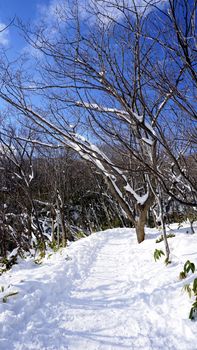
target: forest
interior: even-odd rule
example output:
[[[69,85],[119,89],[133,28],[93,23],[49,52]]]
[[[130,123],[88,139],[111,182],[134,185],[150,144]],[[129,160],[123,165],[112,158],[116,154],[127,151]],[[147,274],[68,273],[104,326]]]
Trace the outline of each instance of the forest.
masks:
[[[15,26],[25,40],[26,50],[19,56],[11,59],[7,50],[1,49],[0,70],[0,95],[1,103],[0,126],[0,166],[1,170],[0,207],[0,258],[9,267],[18,255],[23,256],[24,252],[41,251],[43,255],[47,247],[65,247],[68,241],[73,241],[99,230],[115,227],[135,227],[138,244],[145,240],[145,227],[162,227],[165,239],[166,259],[170,258],[165,226],[173,222],[181,222],[188,219],[194,233],[193,223],[197,217],[197,176],[196,87],[197,83],[196,64],[196,2],[183,0],[145,1],[140,5],[135,1],[93,1],[86,7],[77,1],[64,1],[53,7],[53,17],[43,16],[39,23],[31,24],[24,23],[20,18],[14,18],[8,26]],[[7,257],[14,249],[16,253],[10,262]]]
[[[197,161],[197,0],[8,0],[0,2],[0,350],[197,350]]]

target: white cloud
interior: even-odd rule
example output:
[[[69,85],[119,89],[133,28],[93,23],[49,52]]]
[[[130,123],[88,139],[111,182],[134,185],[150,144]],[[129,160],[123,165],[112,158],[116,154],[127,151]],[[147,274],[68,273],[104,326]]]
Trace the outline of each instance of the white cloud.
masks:
[[[94,25],[96,20],[95,13],[97,13],[97,19],[99,18],[103,23],[108,24],[112,19],[119,20],[124,17],[123,13],[129,11],[132,15],[132,11],[136,9],[138,13],[143,12],[146,14],[155,9],[155,7],[151,5],[155,4],[155,0],[77,0],[79,1],[71,0],[50,0],[49,5],[44,5],[38,6],[38,11],[40,16],[50,28],[55,22],[61,25],[63,19],[67,17],[69,18],[69,14],[73,11],[77,2],[78,5],[78,13],[83,21],[83,19],[88,20],[90,25]],[[161,7],[168,1],[166,0],[157,0],[156,4]]]
[[[81,7],[81,11],[79,11],[82,15],[88,18],[89,14],[89,9],[96,13],[98,18],[103,22],[101,23],[107,24],[114,20],[121,20],[125,14],[130,14],[135,16],[135,11],[139,14],[147,15],[150,12],[155,10],[155,3],[158,7],[162,7],[165,4],[167,0],[157,0],[157,2],[154,0],[79,0],[79,6]]]
[[[6,28],[6,24],[5,24],[1,22],[0,23],[0,45],[5,46],[7,46],[9,43],[9,30],[10,29]]]
[[[29,44],[27,44],[24,48],[23,46],[22,52],[21,50],[22,54],[28,55],[26,56],[31,56],[37,59],[41,59],[44,58],[44,54],[38,49],[37,49]]]
[[[64,14],[69,7],[68,2],[70,1],[64,0],[51,0],[49,3],[49,5],[39,5],[37,6],[39,15],[44,21],[50,25],[56,21],[57,21],[61,22],[61,18],[64,11]]]

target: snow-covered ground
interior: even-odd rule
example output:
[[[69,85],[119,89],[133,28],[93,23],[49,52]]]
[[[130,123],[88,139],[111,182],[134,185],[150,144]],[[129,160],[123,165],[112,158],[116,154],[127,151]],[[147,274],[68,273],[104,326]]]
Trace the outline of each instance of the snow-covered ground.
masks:
[[[170,238],[169,242],[172,254],[172,263],[166,267],[163,256],[158,262],[154,261],[153,254],[155,249],[163,249],[163,242],[156,244],[155,239],[160,233],[153,229],[147,229],[147,239],[139,245],[136,242],[135,234],[133,229],[115,229],[97,233],[72,244],[67,248],[44,259],[42,265],[36,265],[31,259],[22,261],[0,277],[0,350],[107,350],[123,349],[136,350],[197,350],[197,321],[188,320],[188,315],[193,301],[182,290],[184,284],[189,283],[196,277],[197,273],[191,274],[184,280],[179,281],[179,274],[183,269],[183,265],[188,259],[197,265],[197,234],[191,235],[186,233],[186,228],[176,229],[177,225],[170,226],[176,234],[176,238]],[[7,302],[3,304],[2,297],[12,292],[18,292],[18,294],[8,297]]]

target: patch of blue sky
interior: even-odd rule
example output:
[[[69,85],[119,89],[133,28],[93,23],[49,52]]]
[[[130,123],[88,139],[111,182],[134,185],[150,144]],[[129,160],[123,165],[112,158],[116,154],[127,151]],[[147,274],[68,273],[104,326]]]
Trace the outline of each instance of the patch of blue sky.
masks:
[[[7,26],[11,22],[15,19],[19,18],[26,23],[30,23],[34,21],[39,16],[39,12],[40,6],[46,6],[49,4],[49,0],[0,0],[0,30]],[[13,57],[19,55],[22,51],[25,45],[25,41],[19,31],[14,25],[10,25],[7,29],[0,34],[0,47],[5,48],[8,56]]]

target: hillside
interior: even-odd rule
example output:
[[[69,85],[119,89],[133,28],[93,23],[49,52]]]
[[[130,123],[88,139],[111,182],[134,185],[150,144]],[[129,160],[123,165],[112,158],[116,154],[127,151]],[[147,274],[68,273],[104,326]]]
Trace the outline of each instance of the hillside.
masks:
[[[23,259],[9,271],[0,276],[0,350],[113,350],[117,349],[142,350],[196,350],[197,322],[188,319],[189,312],[193,301],[182,289],[184,284],[189,283],[197,276],[196,272],[180,282],[179,275],[186,261],[190,260],[197,266],[197,234],[191,235],[187,233],[187,225],[179,229],[175,224],[171,226],[171,231],[177,236],[169,239],[172,263],[166,267],[163,256],[158,262],[154,261],[153,254],[155,249],[163,249],[163,242],[156,244],[155,239],[161,234],[154,229],[146,229],[147,239],[142,243],[137,245],[134,229],[114,229],[96,233],[89,237],[73,243],[67,248],[59,252],[45,256],[41,265],[36,264],[32,258]],[[13,292],[19,293],[6,298],[2,298]]]

